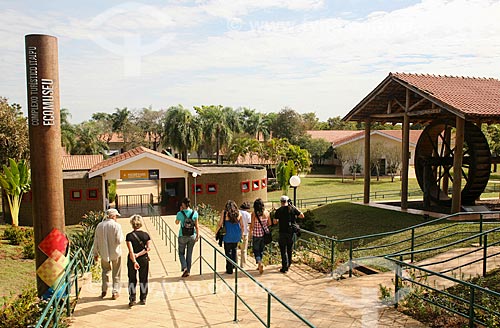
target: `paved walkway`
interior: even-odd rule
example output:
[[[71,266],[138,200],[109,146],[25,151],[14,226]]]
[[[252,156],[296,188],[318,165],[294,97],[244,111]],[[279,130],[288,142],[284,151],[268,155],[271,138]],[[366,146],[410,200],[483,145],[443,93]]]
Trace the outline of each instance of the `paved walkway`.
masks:
[[[217,293],[213,294],[214,276],[207,264],[202,263],[202,272],[200,276],[200,243],[196,244],[193,256],[194,260],[191,277],[181,278],[180,265],[174,254],[162,239],[149,218],[145,218],[144,230],[149,232],[155,244],[151,252],[150,283],[147,305],[128,308],[126,259],[122,261],[122,288],[120,297],[115,301],[110,298],[100,299],[100,282],[87,283],[83,286],[81,296],[72,319],[72,328],[109,327],[236,327],[259,327],[263,326],[241,301],[237,302],[237,321],[233,322],[235,298],[222,281],[217,279]],[[254,262],[247,269],[260,283],[268,288],[287,304],[317,327],[425,327],[422,324],[396,311],[391,307],[381,305],[378,300],[379,283],[389,287],[392,283],[393,273],[388,273],[355,278],[350,278],[337,281],[301,265],[293,265],[287,274],[279,273],[279,266],[267,266],[263,275],[258,274]],[[266,322],[267,304],[267,294],[247,277],[240,272],[238,282],[238,292],[242,297],[262,319]],[[271,327],[305,327],[305,325],[283,306],[273,299],[271,303]],[[210,245],[202,243],[202,253],[213,261],[214,251]],[[221,273],[225,272],[225,261],[221,255],[217,255],[217,271]],[[118,219],[125,233],[131,230],[127,218]],[[233,289],[235,276],[223,273],[223,277]],[[201,234],[214,243],[211,232],[204,227]],[[166,216],[165,221],[177,231],[173,216]],[[123,245],[123,254],[127,253],[125,245]],[[217,249],[224,250],[217,245]]]

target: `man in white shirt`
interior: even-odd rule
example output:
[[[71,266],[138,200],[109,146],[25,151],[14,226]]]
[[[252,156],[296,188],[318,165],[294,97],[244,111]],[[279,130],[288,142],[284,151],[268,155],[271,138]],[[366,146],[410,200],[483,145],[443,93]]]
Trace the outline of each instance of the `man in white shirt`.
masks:
[[[101,256],[102,280],[102,290],[101,297],[104,298],[106,296],[109,282],[109,278],[110,272],[112,277],[112,299],[114,300],[119,297],[121,268],[121,244],[124,240],[121,225],[116,222],[117,217],[121,215],[116,209],[112,208],[107,210],[107,217],[97,225],[95,233],[94,244],[94,260],[97,261],[98,257]]]
[[[243,269],[246,263],[247,255],[248,241],[249,227],[251,220],[251,215],[248,211],[250,208],[250,203],[248,202],[243,202],[240,207],[240,212],[242,216],[242,221],[244,229],[242,237],[242,242],[240,246],[240,265]]]

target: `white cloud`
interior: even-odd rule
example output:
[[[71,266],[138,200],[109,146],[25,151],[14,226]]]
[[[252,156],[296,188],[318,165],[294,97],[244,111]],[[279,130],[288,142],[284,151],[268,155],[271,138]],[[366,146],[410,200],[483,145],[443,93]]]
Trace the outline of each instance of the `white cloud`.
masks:
[[[349,15],[336,17],[314,18],[314,10],[327,5],[321,1],[310,0],[296,1],[214,1],[202,1],[198,7],[178,0],[173,6],[153,7],[164,20],[149,25],[147,17],[152,11],[124,12],[93,26],[87,23],[101,14],[89,17],[57,15],[36,17],[10,10],[0,24],[0,36],[5,43],[0,59],[0,70],[7,79],[2,82],[3,95],[23,104],[25,100],[23,38],[26,33],[40,32],[57,35],[59,39],[62,105],[75,112],[72,117],[77,121],[90,118],[91,112],[127,106],[131,108],[151,105],[164,108],[179,103],[189,106],[212,103],[234,106],[248,106],[264,111],[276,111],[287,105],[301,112],[315,111],[324,120],[331,116],[343,116],[391,71],[475,76],[500,77],[500,25],[496,23],[500,15],[500,1],[482,0],[455,0],[443,1],[425,0],[413,6],[392,11],[379,10],[362,18],[348,19]],[[154,37],[171,32],[175,38],[162,48],[140,57],[141,74],[131,79],[124,75],[124,56],[107,51],[91,41],[90,36],[96,33],[114,42],[123,41],[123,33],[136,33],[145,37],[144,42],[154,42]],[[266,8],[281,10],[281,21],[255,20],[258,11]],[[282,9],[295,11],[294,19],[285,19]],[[234,26],[225,24],[225,18],[237,18]],[[304,12],[304,19],[297,19],[299,12]]]

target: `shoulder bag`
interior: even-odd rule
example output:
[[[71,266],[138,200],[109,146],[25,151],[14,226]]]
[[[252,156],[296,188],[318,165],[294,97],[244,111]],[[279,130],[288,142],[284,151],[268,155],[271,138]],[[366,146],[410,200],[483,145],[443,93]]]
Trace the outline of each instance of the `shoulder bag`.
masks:
[[[265,229],[259,217],[259,216],[256,215],[257,219],[259,222],[264,232],[264,237],[263,235],[264,241],[264,242],[266,245],[271,243],[272,241],[272,235],[269,229],[270,228]]]

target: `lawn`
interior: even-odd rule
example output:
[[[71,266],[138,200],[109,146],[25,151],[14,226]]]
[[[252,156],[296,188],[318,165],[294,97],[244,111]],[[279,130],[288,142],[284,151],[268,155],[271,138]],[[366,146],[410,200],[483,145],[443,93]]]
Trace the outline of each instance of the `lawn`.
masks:
[[[36,287],[35,260],[22,259],[22,246],[10,245],[8,240],[3,239],[4,231],[7,225],[0,225],[0,234],[1,238],[0,243],[0,275],[3,279],[0,279],[0,304],[4,303],[2,297],[8,296],[12,293],[17,293],[28,287]]]
[[[314,177],[301,177],[301,183],[297,190],[297,198],[299,199],[329,196],[336,196],[363,193],[364,187],[364,179],[359,177],[355,180],[349,177],[345,178],[343,182],[341,178],[335,176],[318,178]],[[370,189],[372,192],[379,191],[401,191],[401,182],[399,178],[395,178],[393,183],[390,177],[381,177],[380,181],[372,180]],[[282,194],[282,191],[279,190],[268,193],[268,201],[273,202],[277,202]],[[409,190],[415,189],[419,189],[418,184],[415,178],[409,179]],[[291,198],[293,195],[293,189],[289,189],[288,194]]]

